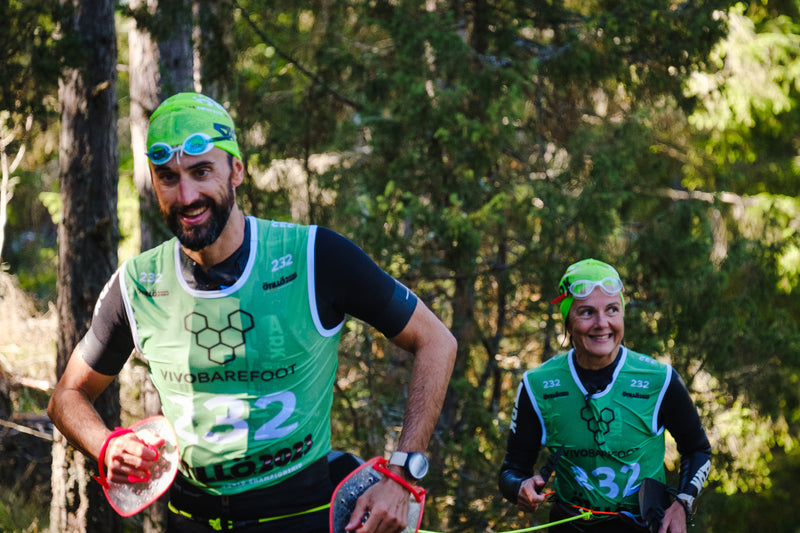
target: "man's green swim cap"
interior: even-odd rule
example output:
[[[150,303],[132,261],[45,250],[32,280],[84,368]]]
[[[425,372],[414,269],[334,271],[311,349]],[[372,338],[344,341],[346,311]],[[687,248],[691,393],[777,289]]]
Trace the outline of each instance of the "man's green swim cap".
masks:
[[[569,311],[575,298],[570,287],[575,283],[580,281],[597,282],[608,280],[608,284],[612,289],[603,288],[604,292],[612,294],[618,292],[620,296],[623,312],[625,304],[622,292],[622,282],[618,273],[615,268],[608,264],[595,259],[589,258],[577,262],[569,266],[560,280],[558,287],[561,294],[550,303],[560,303],[562,318],[566,321]],[[589,284],[589,293],[594,288]]]
[[[204,133],[213,138],[230,134],[233,138],[229,140],[214,141],[214,145],[238,158],[242,158],[236,139],[235,126],[231,117],[224,107],[210,97],[196,93],[178,93],[168,98],[158,106],[151,116],[147,139],[147,145],[148,151],[155,142],[162,142],[174,147],[182,144],[187,137],[195,133]]]

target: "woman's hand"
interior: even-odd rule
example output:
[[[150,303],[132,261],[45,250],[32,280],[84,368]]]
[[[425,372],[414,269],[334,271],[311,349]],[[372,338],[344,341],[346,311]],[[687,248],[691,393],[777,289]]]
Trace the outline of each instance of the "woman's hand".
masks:
[[[687,533],[686,523],[687,519],[684,507],[677,499],[666,511],[661,523],[661,527],[658,533]]]
[[[520,487],[517,498],[517,507],[524,512],[534,513],[545,500],[545,494],[539,491],[544,487],[545,482],[541,476],[537,474],[523,481]]]

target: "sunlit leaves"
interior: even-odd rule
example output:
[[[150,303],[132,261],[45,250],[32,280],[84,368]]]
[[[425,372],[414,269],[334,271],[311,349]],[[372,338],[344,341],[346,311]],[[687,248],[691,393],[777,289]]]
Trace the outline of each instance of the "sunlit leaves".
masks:
[[[769,121],[775,127],[780,127],[774,116],[791,110],[795,105],[795,97],[800,87],[800,37],[797,24],[786,17],[771,19],[769,24],[759,30],[754,21],[744,15],[744,4],[740,4],[729,13],[729,34],[714,50],[711,57],[715,71],[694,73],[687,86],[688,94],[699,97],[703,105],[691,118],[691,122],[699,128],[722,131],[735,128],[751,128],[759,121]]]

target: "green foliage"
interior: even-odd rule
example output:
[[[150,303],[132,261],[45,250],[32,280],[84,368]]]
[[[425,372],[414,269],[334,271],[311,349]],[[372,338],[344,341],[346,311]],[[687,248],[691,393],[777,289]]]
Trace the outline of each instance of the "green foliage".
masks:
[[[800,90],[797,81],[800,70],[800,42],[797,19],[791,17],[797,8],[789,6],[791,13],[766,13],[766,6],[761,8],[738,3],[727,16],[731,30],[726,39],[717,45],[710,56],[710,69],[693,74],[687,86],[687,94],[697,99],[700,105],[690,119],[693,125],[709,134],[701,148],[703,161],[709,161],[720,170],[715,173],[705,173],[688,183],[697,186],[703,182],[719,190],[731,188],[739,192],[753,194],[769,191],[773,193],[794,194],[796,190],[797,163],[794,157],[800,116],[797,101]],[[745,9],[752,11],[747,17]]]
[[[5,81],[0,88],[0,109],[10,111],[16,115],[33,114],[39,121],[52,113],[53,94],[62,65],[62,43],[55,39],[59,13],[61,13],[60,4],[57,0],[12,0],[0,3],[0,16],[4,22],[4,30],[0,35],[0,43],[6,59],[0,62],[0,77]]]
[[[10,271],[15,273],[22,288],[34,296],[37,306],[43,310],[47,310],[47,301],[55,298],[57,258],[56,237],[56,227],[48,211],[40,197],[40,188],[48,186],[42,181],[50,179],[37,172],[17,172],[20,179],[8,208],[8,219],[6,229],[6,241],[3,252],[3,259],[8,265]]]
[[[324,224],[354,239],[384,268],[412,288],[447,323],[459,340],[458,360],[445,407],[430,448],[437,474],[430,481],[424,528],[451,531],[499,531],[546,521],[546,510],[531,518],[498,497],[496,486],[514,396],[522,371],[567,348],[560,317],[550,302],[564,267],[591,255],[617,265],[626,284],[626,344],[674,365],[690,388],[715,446],[714,471],[697,520],[702,531],[760,530],[759,509],[770,508],[769,527],[787,531],[792,518],[778,509],[791,492],[800,426],[798,306],[795,289],[800,278],[800,250],[795,233],[798,219],[798,7],[795,2],[735,4],[721,0],[677,3],[592,1],[475,3],[240,0],[236,2],[200,2],[202,78],[230,107],[238,126],[248,178],[236,195],[246,212],[277,219]],[[334,446],[367,457],[384,454],[398,436],[411,359],[365,325],[352,320],[344,330],[334,413]],[[54,260],[53,227],[38,193],[53,191],[52,153],[43,137],[11,203],[12,243],[32,226],[42,255],[8,257],[20,279]],[[59,58],[56,41],[40,38],[35,53],[13,47],[6,80],[34,57]],[[12,2],[23,28],[38,23],[51,36],[53,21],[32,22],[36,4]],[[36,74],[51,102],[55,91],[44,60]],[[158,23],[144,10],[132,14],[143,28]],[[120,207],[135,201],[123,179]],[[292,186],[279,169],[300,177]],[[30,83],[14,94],[35,94]]]
[[[4,488],[0,488],[0,527],[4,531],[19,533],[34,533],[47,530],[49,524],[47,515],[43,513],[41,505],[35,502],[26,501],[19,492],[11,489]]]
[[[702,505],[715,511],[713,515],[707,512],[698,517],[697,526],[699,530],[715,533],[730,531],[795,531],[797,516],[793,501],[796,490],[797,477],[800,473],[797,448],[788,453],[779,450],[772,459],[773,469],[770,474],[771,488],[758,492],[743,491],[733,494],[709,491],[703,497]]]
[[[63,11],[60,2],[49,0],[13,1],[0,3],[0,16],[4,22],[4,29],[0,34],[0,43],[4,59],[0,61],[0,76],[4,81],[0,87],[0,111],[8,114],[9,121],[5,126],[10,130],[18,129],[18,133],[4,150],[10,159],[23,150],[25,155],[15,175],[19,179],[8,204],[8,218],[5,230],[3,260],[10,271],[18,272],[21,285],[37,297],[37,305],[44,306],[55,294],[55,231],[46,210],[37,197],[41,190],[51,190],[53,182],[52,167],[47,167],[57,147],[51,122],[57,117],[56,105],[58,77],[63,66],[68,63],[65,53],[70,47],[70,43],[58,35],[57,24]]]

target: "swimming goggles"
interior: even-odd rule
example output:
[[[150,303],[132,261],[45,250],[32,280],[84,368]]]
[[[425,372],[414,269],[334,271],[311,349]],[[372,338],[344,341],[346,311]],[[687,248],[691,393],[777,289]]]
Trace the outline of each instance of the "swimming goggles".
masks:
[[[161,165],[167,163],[176,152],[193,156],[201,155],[207,153],[214,147],[214,143],[218,141],[232,140],[233,136],[229,133],[221,136],[211,137],[205,133],[195,133],[188,136],[182,144],[173,147],[166,143],[162,142],[153,143],[148,150],[147,155],[154,165]]]
[[[610,296],[617,295],[624,289],[622,281],[616,277],[607,277],[599,281],[583,280],[578,280],[571,283],[567,286],[565,291],[550,303],[557,303],[563,300],[571,294],[574,298],[582,299],[587,298],[595,288],[599,287],[604,293]]]

